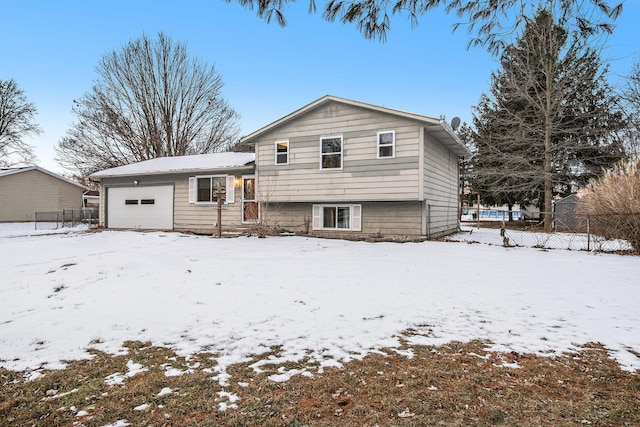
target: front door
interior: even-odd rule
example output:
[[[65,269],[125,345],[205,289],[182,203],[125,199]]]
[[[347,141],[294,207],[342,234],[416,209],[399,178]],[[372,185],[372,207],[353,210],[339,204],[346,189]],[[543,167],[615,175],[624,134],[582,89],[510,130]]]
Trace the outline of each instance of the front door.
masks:
[[[256,198],[255,176],[243,176],[242,206],[242,223],[256,223],[259,218],[259,205]]]

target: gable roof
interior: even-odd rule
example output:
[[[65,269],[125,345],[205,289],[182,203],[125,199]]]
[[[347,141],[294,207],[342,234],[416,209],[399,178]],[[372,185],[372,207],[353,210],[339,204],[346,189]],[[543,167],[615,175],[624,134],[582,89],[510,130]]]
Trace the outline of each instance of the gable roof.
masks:
[[[7,176],[35,170],[48,175],[65,182],[86,190],[87,190],[87,187],[66,177],[62,176],[38,166],[27,166],[29,167],[8,168],[4,169],[0,169],[0,178]]]
[[[317,108],[331,102],[340,103],[396,116],[421,123],[430,134],[450,150],[460,157],[471,157],[471,152],[458,137],[453,130],[444,120],[398,110],[337,97],[330,95],[326,95],[279,119],[241,138],[239,142],[251,144],[255,142],[260,136]]]
[[[153,175],[169,173],[181,173],[202,172],[206,171],[235,169],[249,166],[254,162],[255,158],[254,153],[247,153],[225,152],[223,153],[215,153],[196,155],[166,157],[162,157],[139,162],[104,170],[91,174],[89,178],[97,178],[126,176],[145,175]]]

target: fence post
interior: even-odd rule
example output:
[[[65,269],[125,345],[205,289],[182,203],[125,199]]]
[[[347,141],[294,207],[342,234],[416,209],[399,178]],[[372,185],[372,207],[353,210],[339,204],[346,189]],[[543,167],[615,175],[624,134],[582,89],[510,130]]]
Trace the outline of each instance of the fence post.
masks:
[[[590,217],[591,216],[587,215],[587,250],[590,251]]]
[[[37,230],[38,216],[38,212],[35,212],[35,218],[34,229]]]
[[[477,197],[477,227],[479,230],[480,226],[480,194],[478,194]]]
[[[430,240],[430,236],[431,214],[431,206],[429,203],[427,206],[427,222],[426,226],[427,230],[427,239]]]

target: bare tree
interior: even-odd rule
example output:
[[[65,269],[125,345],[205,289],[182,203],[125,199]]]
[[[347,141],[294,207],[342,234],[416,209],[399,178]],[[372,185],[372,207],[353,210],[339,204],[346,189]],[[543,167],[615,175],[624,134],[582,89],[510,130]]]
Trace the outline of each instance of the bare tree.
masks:
[[[145,36],[131,41],[121,48],[103,56],[96,69],[98,77],[91,91],[74,103],[73,111],[79,118],[56,147],[58,163],[82,177],[102,169],[158,157],[209,153],[222,150],[237,140],[239,116],[222,96],[223,81],[212,65],[208,66],[197,58],[189,57],[185,43],[176,43],[161,32],[155,41]]]
[[[628,125],[623,131],[622,138],[624,139],[627,152],[631,159],[640,160],[640,62],[636,62],[633,66],[632,70],[623,89],[621,97],[622,105],[622,109],[625,113]]]
[[[602,67],[597,53],[577,37],[570,41],[566,30],[559,26],[549,11],[541,10],[535,18],[529,21],[522,37],[513,45],[507,47],[501,58],[502,70],[493,73],[491,95],[483,97],[474,114],[474,122],[477,132],[474,136],[477,153],[473,167],[477,189],[488,193],[507,204],[537,199],[545,214],[545,231],[551,231],[552,199],[557,192],[571,192],[574,186],[584,186],[589,180],[601,174],[603,168],[610,167],[625,155],[617,133],[625,126],[620,112],[616,110],[606,78],[606,67]]]
[[[597,32],[612,33],[612,23],[622,11],[622,2],[606,0],[326,0],[323,10],[323,18],[332,22],[337,19],[344,23],[354,24],[365,38],[384,41],[391,26],[391,16],[404,14],[408,16],[412,26],[417,25],[419,17],[440,8],[459,17],[466,20],[455,25],[454,30],[466,24],[469,34],[474,34],[468,45],[483,45],[496,54],[523,29],[527,16],[531,16],[541,6],[556,13],[559,17],[561,26],[574,26],[582,35],[593,34]],[[269,21],[275,20],[281,27],[286,25],[285,12],[284,8],[296,1],[270,0],[225,0],[229,2],[235,1],[250,9],[257,9],[258,16]],[[317,9],[315,0],[309,0],[309,13],[315,13]]]
[[[36,135],[41,133],[41,129],[33,120],[36,113],[36,108],[33,103],[28,102],[24,93],[13,79],[0,80],[0,166],[7,167],[33,164],[36,158],[33,146],[23,141],[23,137]]]

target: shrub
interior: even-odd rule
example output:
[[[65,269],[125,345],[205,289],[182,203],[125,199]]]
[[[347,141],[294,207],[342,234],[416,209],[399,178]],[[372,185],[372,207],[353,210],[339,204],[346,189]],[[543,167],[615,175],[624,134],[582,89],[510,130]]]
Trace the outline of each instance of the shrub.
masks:
[[[640,160],[633,162],[622,162],[599,178],[590,182],[586,190],[582,195],[582,210],[591,217],[590,226],[592,232],[608,239],[623,239],[629,242],[635,253],[640,253]]]

